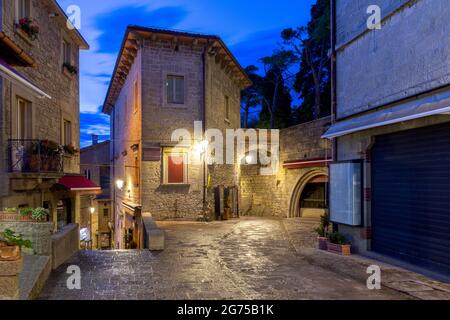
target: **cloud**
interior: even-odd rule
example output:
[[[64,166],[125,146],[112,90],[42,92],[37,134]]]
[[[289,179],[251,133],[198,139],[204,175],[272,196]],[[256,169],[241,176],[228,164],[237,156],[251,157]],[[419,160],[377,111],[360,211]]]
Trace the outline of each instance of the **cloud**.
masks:
[[[98,38],[99,48],[98,52],[109,53],[117,53],[120,49],[121,41],[127,26],[129,25],[152,26],[156,26],[160,28],[173,28],[185,19],[188,13],[182,6],[163,7],[155,10],[150,10],[145,6],[127,6],[99,15],[96,19],[96,28],[103,31]]]
[[[100,136],[100,140],[105,140],[109,139],[110,131],[109,116],[99,112],[99,107],[97,107],[97,110],[93,112],[80,112],[80,134],[81,146],[83,147],[87,146],[91,144],[91,138],[92,134]]]

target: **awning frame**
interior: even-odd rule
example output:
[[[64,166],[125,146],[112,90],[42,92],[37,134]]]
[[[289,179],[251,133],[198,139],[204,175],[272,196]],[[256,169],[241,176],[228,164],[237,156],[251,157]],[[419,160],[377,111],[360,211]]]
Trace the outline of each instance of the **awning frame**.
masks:
[[[437,94],[401,104],[384,109],[365,114],[348,120],[344,120],[331,126],[331,128],[321,137],[325,139],[332,139],[358,132],[404,122],[440,114],[446,114],[450,113],[450,91],[446,92],[437,93]],[[351,126],[353,123],[358,121],[363,122],[370,122],[370,117],[376,117],[377,115],[381,117],[385,115],[386,120],[376,121],[376,119],[371,123],[358,126],[358,125]],[[395,117],[395,113],[406,113],[410,110],[418,112],[397,117]],[[340,130],[332,130],[338,127],[344,127]],[[345,125],[350,128],[346,129],[345,130]],[[388,115],[394,115],[390,117],[390,119]]]

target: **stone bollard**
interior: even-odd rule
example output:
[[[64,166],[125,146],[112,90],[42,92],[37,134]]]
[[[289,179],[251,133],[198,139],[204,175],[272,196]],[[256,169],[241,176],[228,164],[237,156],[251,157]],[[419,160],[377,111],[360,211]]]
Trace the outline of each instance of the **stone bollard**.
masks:
[[[0,261],[0,300],[19,300],[19,276],[22,270],[23,266],[23,258],[15,261]]]
[[[145,247],[152,251],[163,251],[165,248],[165,233],[163,230],[159,229],[157,225],[153,219],[150,213],[143,213],[142,216],[143,221],[146,234],[146,242]]]

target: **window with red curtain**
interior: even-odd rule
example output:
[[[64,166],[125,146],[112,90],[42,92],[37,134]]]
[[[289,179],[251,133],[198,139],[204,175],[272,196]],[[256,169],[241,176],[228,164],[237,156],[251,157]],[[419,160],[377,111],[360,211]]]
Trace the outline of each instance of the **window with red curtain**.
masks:
[[[170,184],[181,184],[185,182],[184,178],[184,159],[183,155],[169,155],[168,158],[168,181],[166,181]]]

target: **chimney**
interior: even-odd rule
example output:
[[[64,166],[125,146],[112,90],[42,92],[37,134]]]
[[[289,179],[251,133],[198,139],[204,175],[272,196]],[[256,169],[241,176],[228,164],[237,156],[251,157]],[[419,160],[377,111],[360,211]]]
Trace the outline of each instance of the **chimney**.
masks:
[[[92,145],[97,145],[99,141],[99,136],[97,135],[92,135]]]

